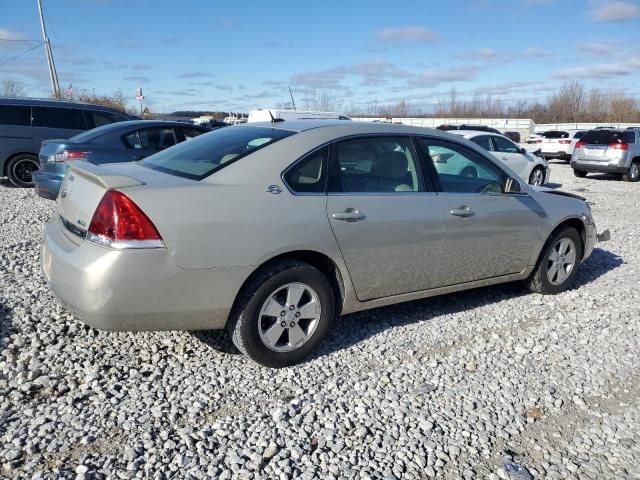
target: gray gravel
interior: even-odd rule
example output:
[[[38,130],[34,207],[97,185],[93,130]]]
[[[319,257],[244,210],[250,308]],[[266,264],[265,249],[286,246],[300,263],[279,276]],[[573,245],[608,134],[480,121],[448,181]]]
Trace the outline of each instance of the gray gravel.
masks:
[[[604,175],[575,180],[567,164],[553,163],[552,181],[591,200],[600,229],[610,228],[613,239],[599,247],[579,272],[576,289],[552,298],[529,294],[517,284],[494,287],[344,316],[319,354],[302,366],[276,371],[263,368],[236,354],[223,333],[102,333],[78,323],[55,301],[39,274],[38,253],[42,224],[53,213],[53,203],[37,198],[32,191],[0,186],[0,478],[305,478],[507,479],[509,465],[518,465],[535,478],[604,479],[640,478],[640,314],[638,305],[640,184],[629,184]]]

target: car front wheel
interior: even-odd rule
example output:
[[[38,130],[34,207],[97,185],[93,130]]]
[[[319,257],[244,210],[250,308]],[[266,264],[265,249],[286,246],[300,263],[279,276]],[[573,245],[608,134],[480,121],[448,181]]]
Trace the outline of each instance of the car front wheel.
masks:
[[[573,172],[574,172],[574,176],[579,178],[583,178],[587,176],[587,172],[582,170],[578,170],[574,169]]]
[[[545,178],[545,173],[543,167],[537,166],[532,171],[530,175],[529,182],[529,184],[536,186],[540,186],[543,185]]]
[[[272,266],[259,273],[242,292],[228,325],[228,330],[236,347],[243,353],[264,366],[279,368],[296,364],[303,360],[319,345],[331,326],[335,312],[335,301],[332,287],[327,279],[319,270],[308,264],[296,261],[285,261]]]
[[[575,228],[566,226],[554,233],[547,242],[535,269],[527,281],[527,286],[532,292],[544,294],[556,294],[568,289],[571,285],[582,257],[582,240]]]

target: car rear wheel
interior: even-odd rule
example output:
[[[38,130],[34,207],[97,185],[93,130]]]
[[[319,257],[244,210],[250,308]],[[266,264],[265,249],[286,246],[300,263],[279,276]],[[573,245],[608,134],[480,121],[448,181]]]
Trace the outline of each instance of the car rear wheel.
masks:
[[[537,166],[532,171],[529,178],[529,184],[536,186],[540,186],[543,185],[545,178],[545,173],[543,167]]]
[[[228,329],[234,344],[240,351],[262,365],[277,368],[293,365],[303,360],[318,346],[326,335],[333,321],[335,309],[334,293],[328,280],[320,271],[308,264],[296,261],[286,261],[268,268],[256,276],[242,292],[228,324]]]
[[[571,285],[582,257],[582,240],[575,228],[566,226],[560,229],[552,235],[546,244],[535,270],[526,282],[528,288],[533,292],[543,294],[556,294],[568,289]]]
[[[630,166],[628,171],[622,175],[623,180],[629,182],[636,182],[640,180],[640,160],[634,160]]]
[[[38,170],[40,166],[37,159],[34,155],[26,154],[21,154],[11,159],[7,165],[7,175],[11,183],[17,187],[26,188],[33,187],[32,173]]]
[[[587,172],[586,171],[578,170],[574,169],[573,171],[575,176],[579,178],[583,178],[587,176]]]

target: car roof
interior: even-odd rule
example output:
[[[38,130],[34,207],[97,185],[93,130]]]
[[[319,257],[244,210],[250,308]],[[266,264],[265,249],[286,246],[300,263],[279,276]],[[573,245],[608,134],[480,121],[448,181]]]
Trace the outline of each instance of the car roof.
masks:
[[[474,130],[468,129],[470,130],[455,130],[450,133],[462,136],[466,138],[472,138],[476,136],[484,136],[489,135],[500,136],[504,136],[494,132],[481,130]]]
[[[257,127],[278,129],[299,132],[303,132],[313,130],[326,130],[328,134],[338,136],[358,135],[367,134],[391,134],[389,133],[424,135],[426,134],[452,138],[450,134],[444,131],[431,128],[380,122],[358,121],[353,121],[333,119],[313,120],[288,120],[273,122],[260,122],[246,123],[229,127],[230,128],[253,128]]]
[[[113,108],[82,102],[69,101],[52,99],[21,97],[0,97],[0,105],[14,105],[37,106],[59,107],[78,108],[115,112],[125,116],[131,117],[131,115]]]

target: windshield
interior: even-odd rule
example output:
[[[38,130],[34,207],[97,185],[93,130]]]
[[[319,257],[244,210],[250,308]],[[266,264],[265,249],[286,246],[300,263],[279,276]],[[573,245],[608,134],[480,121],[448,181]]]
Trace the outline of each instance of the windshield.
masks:
[[[633,131],[605,130],[593,130],[588,132],[582,137],[581,141],[587,144],[601,144],[608,145],[614,143],[634,143]]]
[[[296,133],[292,131],[264,127],[242,126],[235,126],[220,129],[204,134],[157,153],[148,157],[140,163],[145,167],[182,177],[198,180],[202,179],[225,166],[270,144]]]
[[[548,131],[543,133],[543,137],[548,139],[552,139],[569,138],[569,133],[564,131]]]

